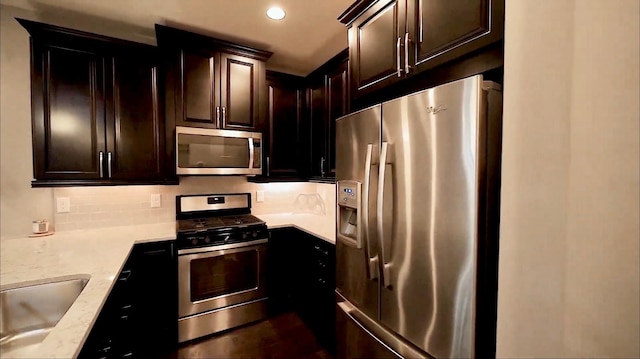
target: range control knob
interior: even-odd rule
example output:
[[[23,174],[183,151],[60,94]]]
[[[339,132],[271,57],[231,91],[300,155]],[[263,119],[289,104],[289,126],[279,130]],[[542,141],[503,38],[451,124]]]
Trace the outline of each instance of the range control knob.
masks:
[[[210,237],[208,236],[207,235],[204,239],[205,244],[206,243],[210,243],[211,241]]]
[[[247,239],[248,235],[245,231],[243,234],[242,232],[242,239]]]
[[[256,238],[258,236],[258,232],[257,231],[253,231],[252,233],[252,237]]]
[[[198,239],[194,237],[194,238],[191,239],[191,241],[192,245],[197,245],[198,243]]]

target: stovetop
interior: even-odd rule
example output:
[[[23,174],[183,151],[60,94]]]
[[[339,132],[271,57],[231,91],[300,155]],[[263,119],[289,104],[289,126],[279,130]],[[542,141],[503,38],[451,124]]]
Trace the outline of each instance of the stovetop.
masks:
[[[237,243],[248,242],[269,238],[268,230],[265,222],[254,216],[249,214],[235,215],[217,216],[177,220],[177,249],[183,249],[214,246]]]
[[[177,231],[180,232],[199,231],[208,230],[214,230],[224,228],[241,228],[260,225],[264,225],[265,222],[250,214],[244,214],[240,215],[230,215],[226,216],[204,217],[200,218],[177,220]]]
[[[266,241],[270,237],[265,222],[250,214],[251,202],[251,193],[223,194],[183,195],[176,196],[176,214],[177,246],[178,250],[204,247],[228,245],[246,242]]]

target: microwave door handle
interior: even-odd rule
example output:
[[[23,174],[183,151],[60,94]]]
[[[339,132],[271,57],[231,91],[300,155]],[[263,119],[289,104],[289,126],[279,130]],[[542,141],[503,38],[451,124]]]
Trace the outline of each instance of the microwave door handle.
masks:
[[[248,169],[253,169],[254,157],[254,139],[252,138],[248,138],[249,159]]]

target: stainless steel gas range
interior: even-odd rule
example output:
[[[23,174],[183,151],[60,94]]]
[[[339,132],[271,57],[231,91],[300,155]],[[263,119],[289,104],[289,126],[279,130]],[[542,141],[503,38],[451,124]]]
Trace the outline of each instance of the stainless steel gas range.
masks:
[[[265,318],[267,314],[266,307],[267,296],[266,285],[266,256],[268,237],[268,230],[264,222],[250,214],[251,202],[249,193],[234,194],[186,195],[176,197],[179,301],[178,342],[183,342]]]

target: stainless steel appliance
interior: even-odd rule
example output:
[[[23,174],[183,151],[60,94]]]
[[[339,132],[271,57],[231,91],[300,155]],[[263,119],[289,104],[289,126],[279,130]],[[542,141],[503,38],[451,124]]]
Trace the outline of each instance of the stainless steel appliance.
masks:
[[[383,103],[338,119],[336,126],[337,146],[336,167],[338,195],[337,199],[336,298],[338,357],[351,358],[462,358],[466,357],[487,358],[495,355],[495,339],[500,156],[501,150],[501,91],[498,84],[483,81],[482,76],[474,76]]]
[[[176,171],[178,175],[254,175],[261,174],[262,153],[261,149],[262,141],[262,135],[258,132],[252,132],[185,127],[176,126],[176,163],[177,167]]]
[[[179,301],[179,311],[178,330],[179,342],[183,342],[250,322],[266,318],[266,256],[268,237],[268,231],[265,223],[250,214],[251,203],[249,193],[236,194],[188,195],[176,197]]]

